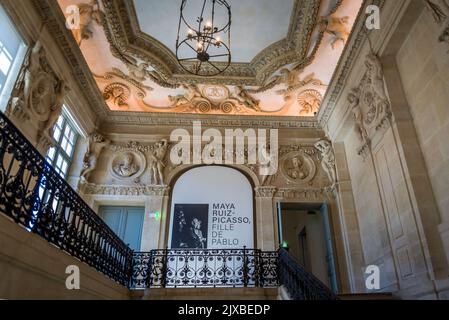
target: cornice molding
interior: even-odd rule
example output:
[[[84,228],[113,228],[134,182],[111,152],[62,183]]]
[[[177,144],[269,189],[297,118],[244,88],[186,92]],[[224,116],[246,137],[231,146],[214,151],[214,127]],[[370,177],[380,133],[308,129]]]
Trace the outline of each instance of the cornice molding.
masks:
[[[203,115],[183,114],[181,118],[178,114],[158,114],[155,116],[150,113],[140,112],[109,112],[107,116],[102,124],[102,128],[107,128],[108,125],[136,125],[179,126],[185,126],[190,127],[193,121],[201,121],[203,127],[235,127],[285,129],[310,129],[317,130],[321,129],[315,118],[305,117],[298,117],[296,118],[288,116],[283,117],[249,116],[227,116],[215,115],[212,117],[209,115]]]

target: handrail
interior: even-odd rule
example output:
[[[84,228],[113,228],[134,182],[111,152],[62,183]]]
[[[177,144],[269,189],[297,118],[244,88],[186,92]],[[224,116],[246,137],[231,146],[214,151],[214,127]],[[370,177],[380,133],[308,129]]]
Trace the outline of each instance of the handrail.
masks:
[[[337,300],[338,296],[334,293],[316,277],[311,273],[298,264],[292,256],[286,250],[281,248],[278,255],[278,275],[280,284],[284,286],[287,290],[291,299],[294,300]]]
[[[100,271],[107,276],[123,285],[128,286],[133,266],[133,252],[84,201],[73,189],[55,170],[4,114],[0,112],[0,212],[8,216],[29,231],[39,235],[68,253]]]
[[[278,287],[277,268],[277,252],[266,252],[256,249],[166,249],[152,250],[148,252],[134,252],[134,270],[130,285],[132,289],[160,288],[201,287]]]
[[[84,201],[55,170],[4,114],[0,112],[0,212],[9,217],[29,231],[39,235],[56,246],[98,270],[110,278],[131,289],[185,287],[277,287],[284,284],[292,299],[303,300],[334,300],[338,297],[318,279],[299,265],[284,249],[274,252],[255,249],[163,249],[146,252],[133,252]]]

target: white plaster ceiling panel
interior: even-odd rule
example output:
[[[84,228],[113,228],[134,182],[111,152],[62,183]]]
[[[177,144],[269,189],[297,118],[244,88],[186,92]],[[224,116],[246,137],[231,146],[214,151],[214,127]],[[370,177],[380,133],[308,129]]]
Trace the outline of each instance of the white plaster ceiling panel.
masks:
[[[321,1],[314,26],[310,33],[306,53],[307,63],[293,59],[282,65],[264,80],[261,85],[236,85],[234,77],[220,79],[219,83],[210,83],[209,79],[200,79],[194,83],[190,81],[174,83],[160,72],[160,66],[153,64],[143,56],[128,54],[127,50],[119,55],[114,52],[110,37],[105,28],[105,5],[108,0],[101,1],[79,0],[57,0],[65,16],[67,5],[80,5],[81,19],[81,29],[72,31],[87,62],[109,109],[119,111],[141,112],[196,113],[241,115],[246,116],[313,116],[317,112],[342,53],[363,0],[325,0]],[[234,62],[249,62],[267,47],[286,37],[292,24],[293,10],[300,0],[228,0],[232,9],[232,42],[231,49]],[[175,46],[181,0],[133,0],[133,4],[141,32],[156,40],[173,52]]]

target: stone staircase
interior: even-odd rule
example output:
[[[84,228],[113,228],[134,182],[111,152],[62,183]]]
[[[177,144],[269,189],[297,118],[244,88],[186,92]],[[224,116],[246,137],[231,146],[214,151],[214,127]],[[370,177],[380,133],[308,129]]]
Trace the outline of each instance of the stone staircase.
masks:
[[[166,289],[160,288],[152,288],[152,289],[132,291],[131,298],[137,300],[279,300],[279,292],[278,288],[170,288]]]

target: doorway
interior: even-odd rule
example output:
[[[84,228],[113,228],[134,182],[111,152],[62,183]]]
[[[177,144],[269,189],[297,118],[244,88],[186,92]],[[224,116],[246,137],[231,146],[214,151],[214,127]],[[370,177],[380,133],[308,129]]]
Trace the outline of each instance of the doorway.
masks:
[[[337,291],[337,283],[334,254],[331,229],[329,221],[328,209],[326,204],[278,203],[277,207],[278,211],[279,242],[283,247],[287,247],[289,252],[303,268],[313,274],[336,293]]]
[[[134,251],[140,251],[141,245],[141,240],[145,209],[144,207],[133,207],[111,206],[101,206],[99,209],[99,215],[112,230],[115,233]]]

